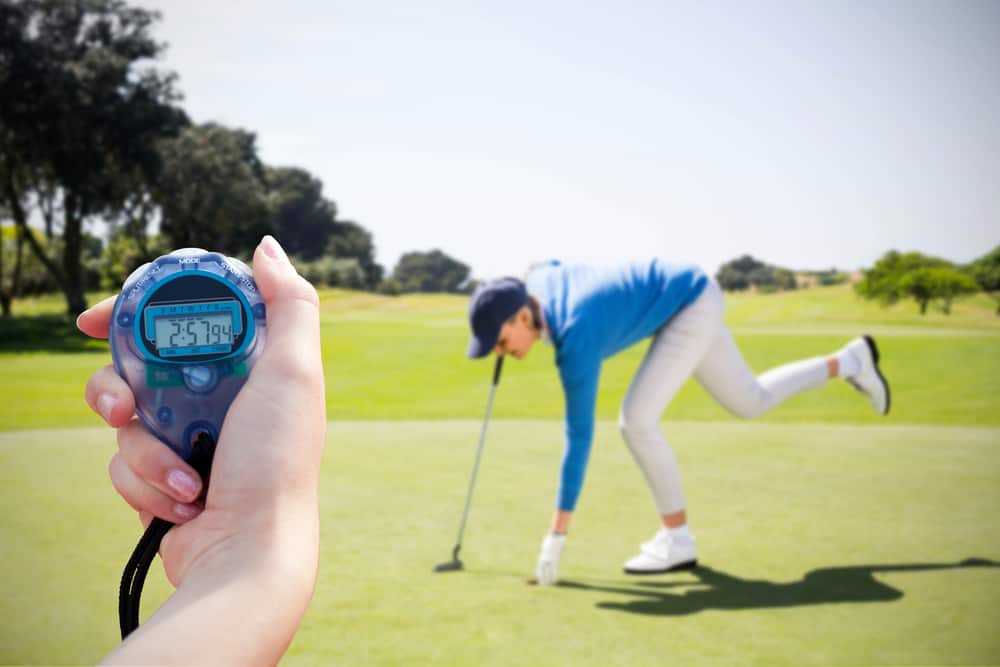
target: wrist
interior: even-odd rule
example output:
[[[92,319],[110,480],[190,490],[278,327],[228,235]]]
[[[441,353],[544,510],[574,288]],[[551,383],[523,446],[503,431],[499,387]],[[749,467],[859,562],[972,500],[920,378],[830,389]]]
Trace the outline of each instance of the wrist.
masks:
[[[311,596],[318,567],[319,524],[316,506],[313,502],[311,509],[301,507],[265,508],[240,516],[206,510],[203,520],[211,518],[215,529],[203,534],[202,544],[183,543],[175,545],[192,555],[188,558],[169,559],[181,566],[175,571],[178,576],[171,578],[180,590],[187,588],[205,588],[207,582],[242,579],[273,581],[287,590],[288,597],[308,600]]]

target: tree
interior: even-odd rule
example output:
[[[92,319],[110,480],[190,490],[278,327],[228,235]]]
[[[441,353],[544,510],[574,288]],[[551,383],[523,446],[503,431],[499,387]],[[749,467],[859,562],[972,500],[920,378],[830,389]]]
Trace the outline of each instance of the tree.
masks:
[[[97,215],[112,216],[122,207],[134,180],[153,181],[160,164],[155,149],[156,140],[174,134],[187,122],[184,112],[175,106],[174,76],[151,69],[138,70],[138,64],[157,57],[163,49],[148,32],[158,13],[130,7],[120,0],[0,0],[0,135],[0,192],[27,245],[64,292],[69,314],[77,314],[87,307],[83,295],[85,275],[82,260],[85,242],[84,224]],[[61,255],[57,261],[48,255],[28,224],[30,210],[25,203],[33,193],[45,220],[50,240],[54,226],[61,234]]]
[[[953,265],[946,260],[913,252],[901,253],[891,249],[879,259],[872,268],[863,271],[863,278],[854,287],[858,294],[869,300],[877,299],[884,305],[892,305],[910,293],[902,289],[900,282],[907,273],[924,268],[949,268]],[[911,281],[926,281],[925,277],[917,277]]]
[[[468,279],[470,271],[468,266],[436,249],[428,252],[411,252],[403,254],[390,277],[398,285],[401,292],[459,292]]]
[[[976,260],[969,267],[970,273],[982,289],[997,301],[997,309],[996,314],[1000,316],[1000,244],[990,252]]]
[[[750,285],[747,275],[730,264],[723,264],[716,275],[716,279],[720,286],[725,290],[734,291],[746,290]]]
[[[794,272],[788,269],[782,268],[767,264],[756,259],[749,255],[744,255],[722,265],[716,276],[716,279],[724,290],[742,290],[752,286],[762,291],[771,292],[780,290],[797,289],[797,284]]]
[[[14,224],[0,225],[0,267],[7,267],[0,269],[0,304],[4,316],[10,315],[12,299],[30,295],[47,293],[59,289],[51,275],[34,254],[25,251],[21,242],[21,229]],[[43,237],[36,239],[47,256],[60,252],[61,239],[55,238],[50,242]],[[100,251],[100,239],[91,239],[85,245],[88,249],[84,256],[92,263],[96,240],[98,252]]]
[[[269,219],[264,178],[264,168],[257,154],[254,134],[240,129],[231,129],[212,123],[186,127],[177,137],[163,141],[159,146],[164,168],[153,193],[161,211],[160,230],[172,247],[200,247],[235,254],[249,254],[264,234],[275,234],[276,230]]]
[[[337,221],[334,226],[332,234],[327,247],[327,253],[338,259],[350,259],[356,261],[361,274],[361,282],[359,288],[375,290],[382,281],[384,272],[383,267],[375,261],[375,248],[371,233],[356,223],[349,221]]]
[[[350,221],[338,221],[336,203],[323,197],[322,182],[302,168],[265,168],[268,199],[277,236],[288,254],[297,257],[316,277],[317,283],[375,290],[382,280],[384,270],[375,260],[375,250],[371,233],[358,224]],[[324,253],[336,261],[323,263]]]
[[[142,265],[170,252],[170,248],[166,240],[161,234],[148,238],[144,235],[140,238],[132,231],[123,228],[111,233],[107,247],[100,259],[99,270],[102,286],[109,288],[118,288],[135,269]]]
[[[324,198],[322,193],[323,183],[302,168],[280,168],[266,167],[265,172],[268,201],[272,222],[276,230],[276,236],[288,254],[308,261],[315,260],[323,254],[335,229],[337,210],[335,203]]]
[[[979,290],[977,283],[970,277],[952,268],[944,267],[921,267],[904,274],[900,279],[897,286],[900,293],[915,299],[919,305],[921,315],[926,314],[927,306],[932,299],[941,299],[943,313],[949,314],[952,303],[955,297],[963,294],[974,293]]]

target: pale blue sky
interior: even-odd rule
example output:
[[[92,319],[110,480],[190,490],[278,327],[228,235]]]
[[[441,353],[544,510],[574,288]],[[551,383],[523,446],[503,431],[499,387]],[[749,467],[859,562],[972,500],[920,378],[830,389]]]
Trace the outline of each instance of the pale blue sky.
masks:
[[[439,248],[471,265],[478,278],[520,272],[537,258],[601,261],[657,254],[711,269],[743,252],[792,268],[855,268],[869,264],[888,248],[914,249],[967,262],[1000,242],[1000,2],[627,2],[321,1],[137,0],[164,13],[155,35],[170,46],[161,65],[178,72],[187,110],[197,122],[212,120],[256,131],[263,159],[270,164],[302,166],[321,178],[344,218],[357,220],[374,233],[379,259],[389,270],[403,251]]]

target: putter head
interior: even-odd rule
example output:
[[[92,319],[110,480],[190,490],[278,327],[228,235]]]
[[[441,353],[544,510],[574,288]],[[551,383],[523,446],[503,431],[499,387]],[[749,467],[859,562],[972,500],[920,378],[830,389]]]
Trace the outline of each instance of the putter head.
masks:
[[[434,568],[434,572],[445,572],[463,570],[463,562],[457,559],[453,559],[453,560],[437,564]]]

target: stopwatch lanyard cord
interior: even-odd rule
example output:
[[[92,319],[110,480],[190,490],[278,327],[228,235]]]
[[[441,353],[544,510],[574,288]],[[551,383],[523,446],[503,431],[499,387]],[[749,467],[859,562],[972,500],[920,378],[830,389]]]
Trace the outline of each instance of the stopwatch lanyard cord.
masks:
[[[141,595],[147,572],[159,549],[161,541],[174,524],[159,518],[154,518],[147,527],[127,563],[121,579],[119,591],[119,619],[121,634],[123,640],[139,626],[139,612]],[[215,450],[215,441],[206,433],[201,433],[195,442],[187,462],[196,470],[204,481],[203,490],[207,490],[212,462]]]

